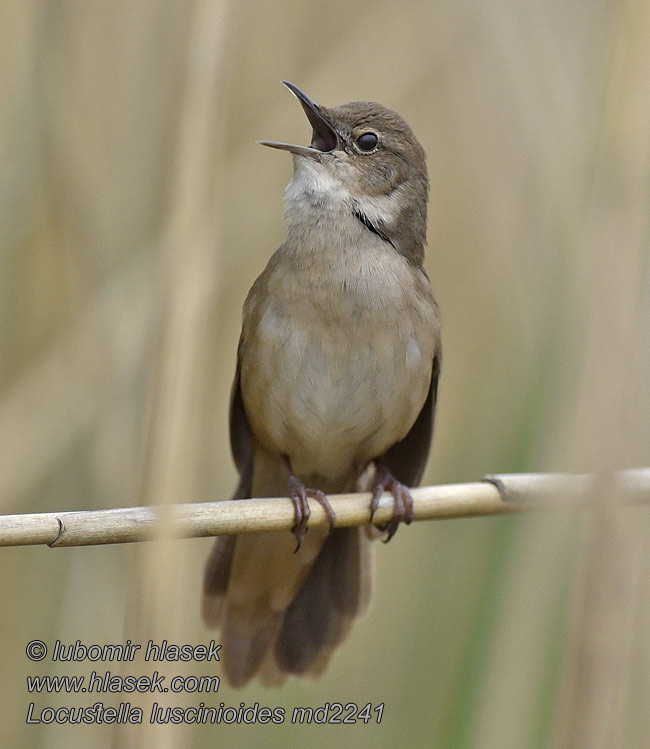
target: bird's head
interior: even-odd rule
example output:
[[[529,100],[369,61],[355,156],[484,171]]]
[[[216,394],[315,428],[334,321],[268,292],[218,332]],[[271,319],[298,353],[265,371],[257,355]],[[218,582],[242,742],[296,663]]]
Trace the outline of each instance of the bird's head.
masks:
[[[293,84],[284,82],[300,102],[312,127],[312,137],[309,147],[273,141],[259,141],[265,145],[294,153],[294,176],[287,190],[287,213],[291,222],[293,212],[304,218],[305,213],[332,211],[349,212],[410,260],[421,263],[426,235],[427,202],[429,185],[425,153],[409,126],[399,114],[373,102],[354,102],[331,108],[319,106]]]

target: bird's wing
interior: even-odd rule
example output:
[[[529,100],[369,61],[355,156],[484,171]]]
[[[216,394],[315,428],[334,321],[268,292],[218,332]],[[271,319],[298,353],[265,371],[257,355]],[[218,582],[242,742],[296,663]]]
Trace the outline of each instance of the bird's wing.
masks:
[[[231,391],[229,424],[231,448],[236,466],[240,475],[239,483],[232,498],[237,499],[250,498],[252,488],[254,447],[252,433],[244,405],[241,389],[241,352],[242,346],[241,339],[238,348],[236,371]]]
[[[435,416],[441,359],[439,346],[433,361],[430,386],[428,395],[419,415],[407,435],[400,441],[394,444],[379,460],[397,480],[407,486],[417,486],[420,482],[426,466],[431,445]]]

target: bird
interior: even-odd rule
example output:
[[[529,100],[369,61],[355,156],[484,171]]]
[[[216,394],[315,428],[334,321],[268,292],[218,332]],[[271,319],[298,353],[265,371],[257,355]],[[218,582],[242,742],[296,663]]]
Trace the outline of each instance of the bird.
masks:
[[[350,629],[353,620],[367,609],[372,588],[372,540],[383,533],[388,541],[402,522],[411,523],[414,504],[409,489],[421,481],[432,439],[441,364],[441,314],[423,265],[429,185],[425,152],[403,117],[378,103],[359,101],[333,107],[319,106],[294,84],[283,81],[302,106],[313,131],[309,147],[270,140],[260,144],[292,153],[294,171],[285,193],[286,238],[251,288],[243,306],[242,328],[230,401],[230,443],[240,479],[232,499],[290,496],[296,519],[291,533],[275,531],[217,537],[204,572],[202,611],[206,626],[220,628],[222,666],[229,685],[240,688],[257,676],[263,685],[278,686],[289,676],[319,677]],[[326,495],[360,490],[372,492],[368,526],[339,528]],[[379,530],[370,524],[383,491],[390,492],[395,500],[391,520]],[[310,498],[322,505],[330,525],[308,529]]]

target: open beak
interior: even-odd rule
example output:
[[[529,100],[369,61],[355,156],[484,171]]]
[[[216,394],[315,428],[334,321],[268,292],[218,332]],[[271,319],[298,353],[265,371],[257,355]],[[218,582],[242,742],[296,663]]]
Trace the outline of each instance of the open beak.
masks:
[[[309,147],[273,141],[257,141],[263,145],[289,151],[296,154],[314,158],[324,153],[329,153],[337,147],[339,140],[337,133],[323,115],[320,107],[303,92],[294,85],[286,81],[282,82],[298,99],[312,127],[312,139]]]

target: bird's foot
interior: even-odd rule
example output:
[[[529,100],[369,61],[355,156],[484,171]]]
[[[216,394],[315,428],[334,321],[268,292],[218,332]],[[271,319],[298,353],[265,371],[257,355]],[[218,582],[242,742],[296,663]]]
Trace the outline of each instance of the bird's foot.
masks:
[[[376,475],[373,484],[373,494],[370,506],[370,519],[371,523],[378,506],[381,495],[388,490],[394,498],[393,516],[384,526],[380,526],[380,530],[387,533],[384,543],[388,542],[394,535],[400,523],[410,524],[414,517],[413,506],[413,500],[408,488],[395,479],[385,466],[378,465],[376,471]]]
[[[311,513],[308,500],[310,498],[315,499],[323,508],[331,530],[336,522],[336,515],[331,506],[324,492],[318,489],[307,488],[302,481],[292,473],[289,475],[289,495],[294,507],[294,524],[292,531],[296,539],[297,544],[294,553],[298,551],[301,545],[302,541],[308,530],[308,523]]]

